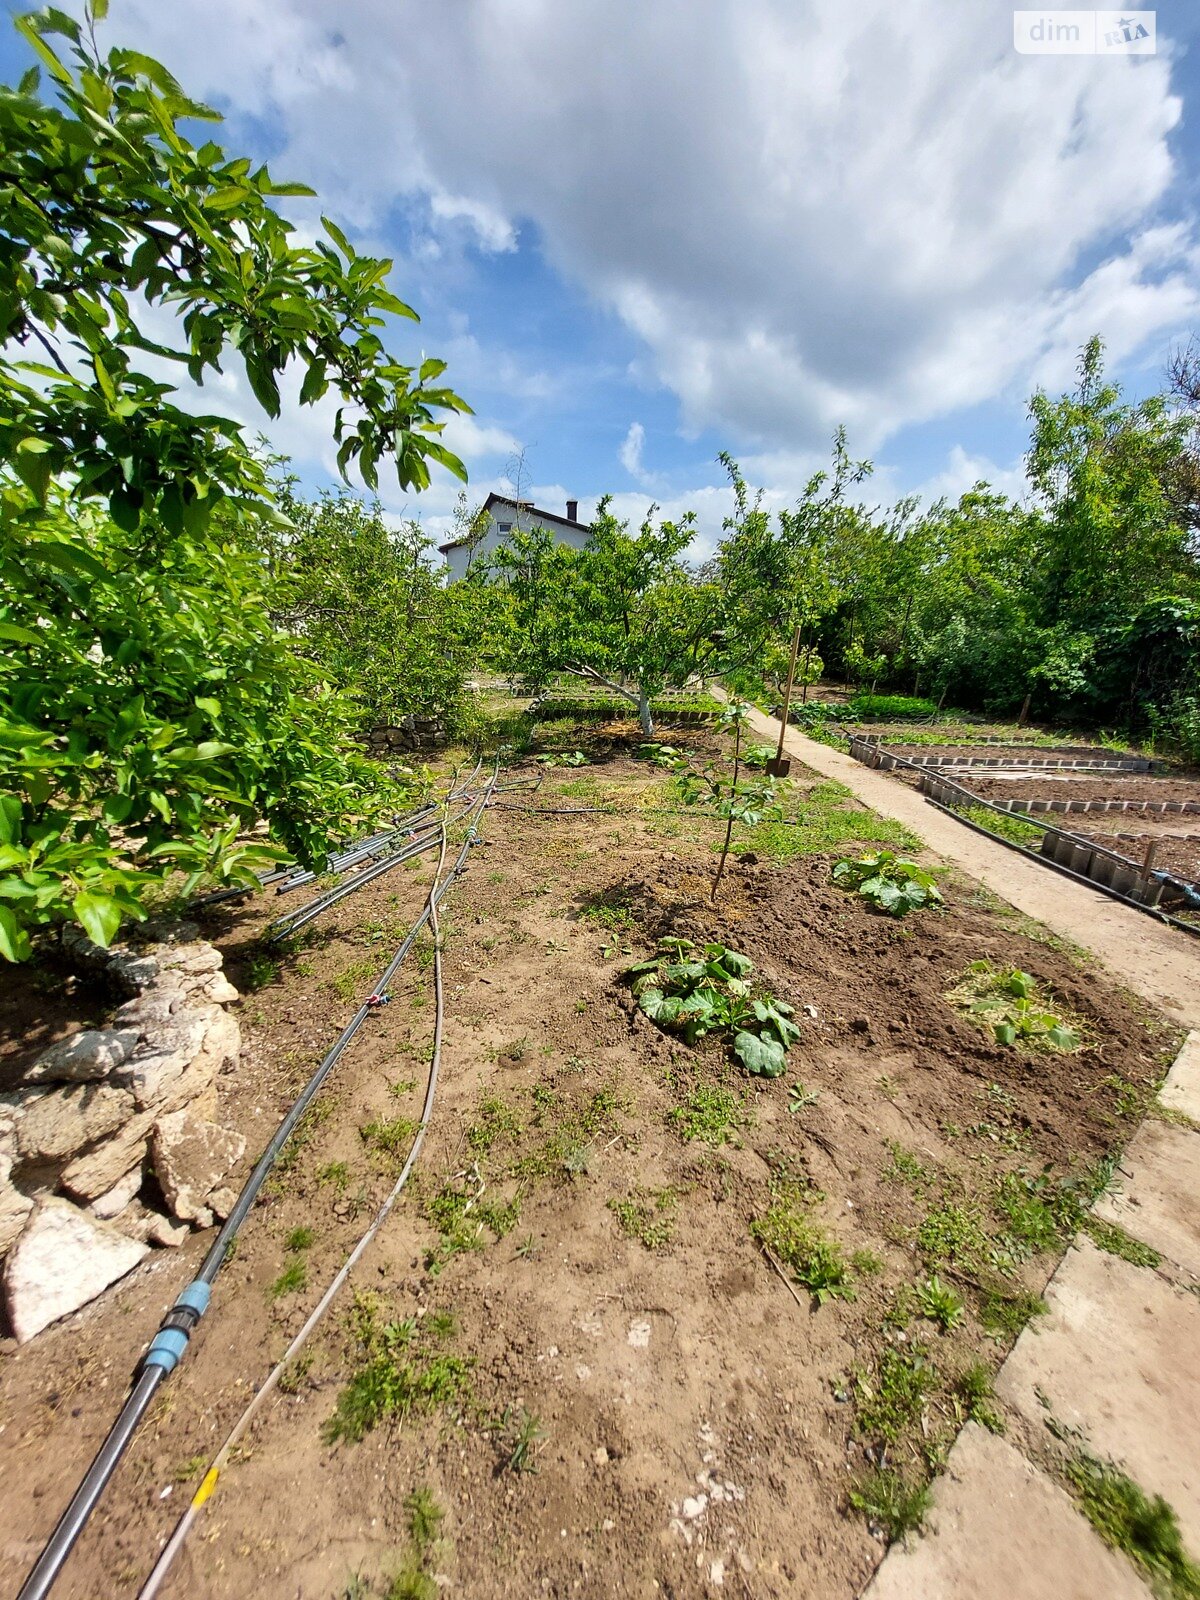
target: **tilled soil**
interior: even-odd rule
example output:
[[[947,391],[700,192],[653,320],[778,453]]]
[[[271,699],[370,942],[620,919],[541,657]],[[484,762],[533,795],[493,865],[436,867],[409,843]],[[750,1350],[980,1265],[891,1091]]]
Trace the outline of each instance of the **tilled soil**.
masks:
[[[950,770],[944,774],[983,798],[1000,803],[1012,799],[1077,800],[1123,802],[1167,802],[1200,801],[1200,781],[1147,774],[1116,773],[1106,774],[1016,774],[1009,776],[978,772],[960,773]]]
[[[415,1324],[414,1341],[471,1364],[454,1408],[381,1421],[358,1442],[327,1443],[328,1421],[364,1364],[346,1296],[310,1346],[311,1359],[266,1410],[220,1484],[164,1592],[176,1598],[380,1594],[411,1553],[407,1496],[425,1486],[446,1514],[425,1564],[440,1587],[474,1597],[755,1595],[850,1600],[883,1554],[879,1530],[847,1506],[847,1486],[879,1453],[861,1422],[864,1387],[885,1349],[923,1351],[935,1380],[920,1418],[887,1452],[907,1472],[939,1460],[965,1414],[958,1384],[973,1362],[994,1370],[1010,1341],[983,1328],[977,1270],[948,1260],[941,1273],[961,1291],[966,1313],[946,1334],[911,1310],[912,1286],[927,1276],[914,1235],[923,1218],[948,1203],[986,1219],[1004,1173],[1079,1179],[1125,1139],[1174,1042],[1167,1030],[1053,940],[955,875],[943,879],[949,909],[894,923],[830,884],[831,857],[732,863],[718,907],[709,906],[711,823],[637,811],[646,769],[618,759],[603,768],[604,802],[625,814],[570,814],[598,800],[549,783],[524,809],[492,809],[469,872],[444,905],[447,1022],[441,1086],[418,1176],[356,1274],[360,1327]],[[368,1222],[401,1160],[381,1149],[380,1124],[418,1114],[432,1025],[431,950],[424,944],[343,1064],[240,1240],[192,1350],[132,1447],[56,1591],[65,1597],[134,1593],[220,1442]],[[0,1448],[0,1580],[15,1588],[115,1412],[137,1354],[203,1252],[201,1239],[160,1254],[99,1303],[6,1359]],[[428,861],[344,902],[274,970],[251,942],[274,900],[213,921],[235,984],[259,983],[240,1005],[248,1048],[224,1084],[221,1115],[258,1148],[420,910]],[[795,1005],[804,1034],[780,1080],[746,1078],[717,1040],[689,1049],[642,1015],[620,972],[665,934],[730,943],[749,955],[764,986]],[[1027,969],[1083,1028],[1087,1047],[1070,1056],[1004,1050],[944,999],[972,960]],[[811,1216],[856,1264],[852,1298],[815,1302],[783,1281],[749,1233],[783,1183],[804,1192]],[[714,1090],[735,1096],[730,1143],[686,1138],[683,1113]],[[1053,1248],[1012,1265],[1003,1292],[1042,1287],[1055,1261]],[[431,1222],[448,1196],[470,1201],[457,1250]],[[304,1286],[276,1292],[285,1266],[304,1262]],[[288,1249],[299,1227],[312,1228],[312,1245]]]

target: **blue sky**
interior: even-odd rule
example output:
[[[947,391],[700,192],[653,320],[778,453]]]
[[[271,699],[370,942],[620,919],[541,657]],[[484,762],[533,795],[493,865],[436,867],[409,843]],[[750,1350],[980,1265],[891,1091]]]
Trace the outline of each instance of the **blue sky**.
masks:
[[[276,176],[306,180],[359,245],[395,257],[394,289],[422,312],[422,326],[396,325],[398,354],[439,354],[476,416],[451,439],[470,465],[472,499],[508,482],[513,457],[524,450],[525,488],[550,509],[612,491],[622,512],[639,517],[652,497],[672,513],[695,507],[708,545],[728,504],[716,452],[729,448],[775,503],[793,498],[844,421],[852,451],[877,462],[871,497],[958,492],[980,475],[1019,493],[1029,390],[1069,384],[1077,346],[1094,331],[1107,339],[1113,368],[1136,394],[1156,387],[1170,347],[1200,325],[1200,6],[1181,0],[1157,8],[1158,54],[1134,59],[1017,56],[1010,7],[981,0],[609,0],[442,0],[347,0],[335,10],[320,0],[113,0],[102,37],[159,55],[190,90],[225,112],[227,148],[270,159]],[[269,432],[310,483],[329,481],[328,417],[291,410]],[[457,487],[446,478],[418,499],[385,490],[389,512],[418,515],[434,535],[447,528]],[[216,396],[250,424],[261,420],[234,368]],[[15,35],[2,43],[6,78],[27,64]]]

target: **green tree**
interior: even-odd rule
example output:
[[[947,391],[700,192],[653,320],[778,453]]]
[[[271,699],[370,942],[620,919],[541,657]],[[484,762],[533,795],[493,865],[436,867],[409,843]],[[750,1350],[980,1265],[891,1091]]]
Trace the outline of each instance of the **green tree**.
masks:
[[[466,647],[449,594],[431,563],[432,543],[413,520],[390,527],[379,509],[344,491],[323,493],[315,500],[304,500],[290,484],[278,496],[287,524],[271,526],[272,608],[278,624],[301,639],[304,652],[331,681],[358,702],[363,722],[396,722],[409,713],[454,722],[461,706],[467,662]]]
[[[262,528],[274,511],[265,463],[228,418],[183,410],[172,385],[146,371],[151,359],[198,383],[236,354],[261,405],[276,415],[283,372],[299,372],[303,405],[334,395],[339,465],[375,485],[381,460],[392,456],[402,486],[425,486],[432,462],[466,475],[440,441],[441,414],[468,408],[439,382],[443,363],[402,364],[381,342],[385,316],[416,316],[384,286],[390,263],[358,254],[332,222],[313,245],[297,245],[276,201],[308,189],[274,182],[266,169],[187,139],[182,125],[217,116],[188,98],[161,65],[130,49],[100,53],[93,33],[107,6],[94,0],[82,24],[54,9],[16,22],[39,63],[0,97],[0,622],[0,952],[12,960],[30,953],[29,929],[73,918],[104,943],[171,872],[244,880],[263,857],[244,832],[263,817],[281,846],[309,865],[322,860],[330,834],[370,808],[368,767],[345,742],[354,714],[270,623]]]

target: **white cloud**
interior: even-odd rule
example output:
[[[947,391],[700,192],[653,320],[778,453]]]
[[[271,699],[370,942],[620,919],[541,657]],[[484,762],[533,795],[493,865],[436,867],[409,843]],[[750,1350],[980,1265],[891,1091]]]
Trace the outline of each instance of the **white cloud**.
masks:
[[[646,345],[645,369],[678,394],[685,428],[714,427],[765,462],[823,451],[833,425],[846,422],[853,448],[870,452],[899,428],[1040,380],[1054,387],[1069,379],[1079,343],[1100,330],[1117,358],[1178,335],[1200,316],[1196,246],[1185,224],[1160,217],[1174,175],[1169,139],[1180,118],[1167,40],[1151,58],[1023,57],[1012,52],[1009,0],[863,0],[837,5],[810,0],[461,0],[436,7],[410,0],[362,0],[333,12],[320,0],[114,0],[111,31],[166,59],[190,89],[268,122],[280,145],[272,168],[313,182],[343,220],[374,234],[401,197],[426,197],[431,231],[417,249],[430,260],[463,228],[488,252],[512,251],[528,218],[551,264],[621,317]]]

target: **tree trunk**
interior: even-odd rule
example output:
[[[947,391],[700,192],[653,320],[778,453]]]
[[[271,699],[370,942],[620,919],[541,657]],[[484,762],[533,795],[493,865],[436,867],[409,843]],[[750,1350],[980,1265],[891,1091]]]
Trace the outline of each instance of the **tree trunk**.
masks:
[[[1026,694],[1017,719],[1017,726],[1022,727],[1025,725],[1029,712],[1031,701],[1031,690]]]
[[[639,690],[637,707],[639,719],[644,737],[648,740],[653,738],[655,732],[651,707],[649,698],[644,691]]]

